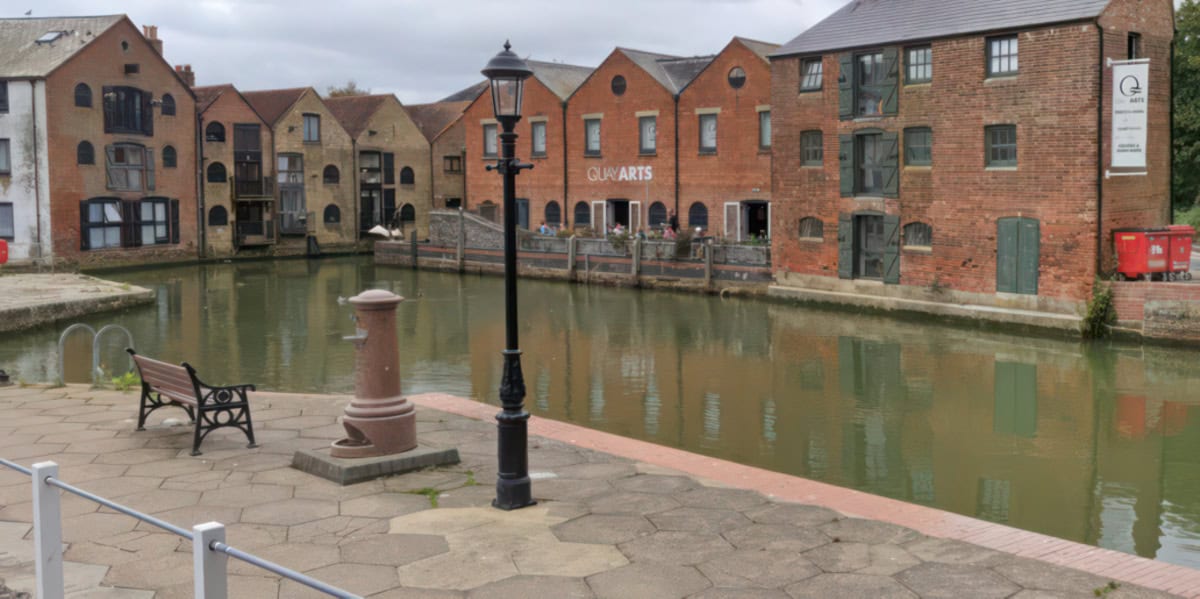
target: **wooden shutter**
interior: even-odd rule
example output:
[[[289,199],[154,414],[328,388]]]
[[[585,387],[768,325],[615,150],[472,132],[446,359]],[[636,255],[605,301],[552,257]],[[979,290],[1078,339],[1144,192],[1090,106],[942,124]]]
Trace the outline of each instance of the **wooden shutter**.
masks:
[[[886,115],[893,115],[898,113],[899,65],[899,59],[900,53],[898,47],[888,47],[883,50],[883,58],[886,76],[883,85],[879,90],[883,99],[882,104],[882,113]]]
[[[853,261],[854,257],[853,238],[853,219],[850,214],[840,213],[838,223],[838,237],[837,235],[839,257],[838,264],[838,272],[839,278],[845,279],[849,279],[853,278]]]
[[[145,186],[146,190],[153,191],[155,188],[155,166],[154,151],[150,148],[146,148],[144,154],[144,164],[145,168],[144,172]]]
[[[997,275],[996,292],[1015,293],[1017,288],[1016,281],[1017,275],[1018,219],[1012,218],[1002,218],[997,221]]]
[[[80,243],[80,250],[85,251],[90,249],[89,240],[88,216],[89,202],[85,200],[79,202],[80,210],[80,225],[79,229]]]
[[[838,155],[839,163],[839,175],[840,197],[852,197],[854,194],[854,140],[854,135],[839,135],[839,151]]]
[[[1038,291],[1038,284],[1040,249],[1040,237],[1039,224],[1037,220],[1028,218],[1019,219],[1018,244],[1017,293],[1036,295]]]
[[[838,94],[839,92],[839,115],[841,120],[846,120],[853,119],[855,111],[854,98],[853,54],[849,53],[844,53],[839,56]]]
[[[384,184],[395,184],[394,153],[383,153]]]
[[[114,170],[115,156],[115,146],[111,144],[105,146],[106,162],[106,187],[109,189],[115,189],[115,184],[116,174]]]
[[[898,284],[900,280],[900,269],[899,265],[900,247],[899,233],[900,229],[899,216],[893,215],[883,215],[883,230],[885,242],[883,265],[884,274],[883,279],[885,284]]]
[[[142,103],[142,132],[148,136],[153,136],[153,107],[151,103],[152,95],[148,92],[143,92],[140,94]]]
[[[169,223],[171,242],[173,244],[180,244],[180,225],[179,200],[173,198],[170,202],[170,223]]]
[[[884,153],[882,164],[882,170],[884,183],[883,190],[884,197],[897,198],[899,185],[899,135],[894,132],[886,132],[881,134],[880,141],[883,145]]]

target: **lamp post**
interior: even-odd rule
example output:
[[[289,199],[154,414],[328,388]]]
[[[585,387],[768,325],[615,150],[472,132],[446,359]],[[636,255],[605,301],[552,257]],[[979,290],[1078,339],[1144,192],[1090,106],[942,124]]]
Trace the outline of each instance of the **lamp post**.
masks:
[[[488,165],[487,170],[498,170],[503,178],[505,296],[506,342],[503,370],[499,391],[502,410],[496,417],[498,424],[498,475],[493,506],[506,511],[534,505],[528,469],[527,438],[527,422],[530,415],[524,410],[525,386],[520,363],[517,322],[517,267],[515,177],[521,170],[533,168],[531,164],[520,163],[515,156],[516,135],[513,130],[520,118],[524,81],[533,73],[523,60],[510,50],[510,44],[506,41],[504,49],[489,61],[482,73],[489,79],[495,117],[503,129],[499,136],[501,156],[495,165]]]

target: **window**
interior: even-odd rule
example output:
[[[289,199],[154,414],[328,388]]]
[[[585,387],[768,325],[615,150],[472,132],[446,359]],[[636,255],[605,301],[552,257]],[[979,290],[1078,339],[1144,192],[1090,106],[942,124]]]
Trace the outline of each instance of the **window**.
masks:
[[[904,129],[904,164],[910,166],[930,166],[932,162],[932,130],[927,127],[918,127]]]
[[[338,206],[333,204],[328,204],[324,210],[323,215],[323,223],[329,225],[340,223],[340,210]]]
[[[881,131],[877,129],[859,131],[856,135],[842,135],[839,140],[840,146],[838,153],[839,169],[839,189],[841,197],[853,197],[857,195],[878,196],[893,198],[899,197],[899,152],[900,134],[893,132]]]
[[[450,209],[458,209],[462,207],[462,202],[461,198],[446,198],[444,201],[445,208]]]
[[[137,191],[154,188],[152,151],[136,144],[114,144],[106,147],[107,169],[107,187],[112,190]]]
[[[224,206],[217,205],[210,209],[208,220],[208,226],[212,227],[221,226],[227,226],[228,222],[228,212]]]
[[[856,191],[865,195],[882,195],[884,182],[883,163],[885,159],[884,145],[879,134],[857,135],[856,144],[857,153],[856,158]]]
[[[1013,35],[987,39],[987,73],[988,77],[1001,76],[1009,76],[1018,74],[1018,36]]]
[[[90,87],[84,83],[80,83],[75,87],[74,94],[75,107],[92,107],[92,93]]]
[[[278,182],[282,184],[304,184],[303,161],[303,156],[299,154],[280,154],[278,157],[277,173]]]
[[[121,226],[123,222],[121,203],[117,198],[100,198],[85,201],[81,203],[81,241],[82,249],[99,249],[115,247],[121,247]]]
[[[715,153],[717,150],[717,114],[703,114],[699,116],[699,149],[701,153]]]
[[[488,124],[483,126],[483,153],[484,157],[498,157],[498,149],[497,124]]]
[[[205,141],[210,142],[225,142],[226,138],[225,128],[220,122],[212,122],[207,125],[205,131]]]
[[[319,142],[321,138],[320,133],[320,116],[315,114],[303,114],[303,142]]]
[[[531,133],[532,143],[531,154],[535,157],[545,157],[547,154],[547,124],[545,121],[531,122]]]
[[[170,242],[168,227],[168,201],[164,198],[156,198],[154,199],[143,199],[140,203],[140,213],[141,241],[142,245],[166,244]]]
[[[13,240],[15,237],[14,209],[12,203],[0,203],[0,239]]]
[[[0,175],[7,175],[11,173],[10,139],[0,139]]]
[[[411,185],[415,184],[415,174],[413,168],[405,166],[401,169],[399,181],[401,185]]]
[[[124,74],[128,75],[133,74],[138,74],[140,71],[140,65],[137,63],[125,63],[124,66]]]
[[[771,146],[771,114],[769,110],[759,111],[759,150],[768,150]]]
[[[77,147],[77,164],[82,165],[95,165],[94,147],[87,141],[81,141]]]
[[[177,153],[173,146],[168,145],[163,148],[162,155],[163,168],[175,168],[177,165]]]
[[[462,161],[461,156],[444,156],[443,161],[444,172],[451,173],[462,173]]]
[[[35,44],[52,44],[52,43],[68,33],[67,31],[58,30],[56,31],[49,31],[35,40]]]
[[[799,236],[801,239],[814,240],[823,240],[823,221],[815,217],[805,217],[800,220],[799,225]]]
[[[643,116],[638,118],[639,138],[639,153],[652,155],[656,153],[656,116]]]
[[[806,92],[818,91],[822,89],[823,65],[821,58],[814,58],[806,59],[801,62],[801,79],[800,92]]]
[[[576,227],[582,227],[590,226],[591,220],[590,208],[586,202],[577,202],[574,208],[574,222]]]
[[[914,222],[904,226],[903,231],[903,238],[905,247],[928,248],[932,247],[932,227],[926,223]]]
[[[746,79],[746,74],[743,68],[739,66],[734,66],[729,72],[727,76],[727,80],[731,88],[736,89],[740,89],[745,85]]]
[[[1017,158],[1016,125],[996,125],[985,128],[985,142],[986,148],[985,161],[986,167],[1017,167]]]
[[[648,223],[651,228],[657,228],[667,224],[668,218],[667,209],[665,205],[661,202],[656,201],[651,204],[648,210]]]
[[[402,223],[412,223],[416,221],[415,209],[412,204],[404,204],[399,211],[399,221]]]
[[[361,152],[359,159],[360,183],[364,185],[378,185],[382,184],[382,178],[381,155],[379,152]]]
[[[898,97],[900,49],[891,46],[881,49],[858,54],[846,53],[839,55],[839,118],[843,120],[898,114]]]
[[[340,184],[340,173],[338,168],[334,165],[330,164],[325,167],[323,171],[323,183],[328,184]]]
[[[876,52],[856,56],[856,84],[857,114],[861,116],[873,116],[883,114],[882,105],[886,73],[882,52]]]
[[[626,79],[621,75],[615,75],[611,81],[611,89],[614,95],[619,96],[623,95],[625,93],[627,85]]]
[[[1136,59],[1143,58],[1141,34],[1132,32],[1128,34],[1127,46],[1128,44],[1127,53],[1128,59],[1132,60]]]
[[[8,81],[0,81],[0,113],[5,113],[9,112],[9,106]]]
[[[816,166],[818,167],[823,165],[823,133],[819,131],[806,131],[801,133],[801,166]]]
[[[105,133],[128,133],[148,135],[153,135],[152,114],[149,94],[139,89],[131,87],[104,87],[103,91],[105,128]]]
[[[545,206],[545,220],[547,224],[552,227],[557,227],[561,225],[561,208],[557,201],[552,200]]]
[[[594,156],[599,156],[601,153],[601,119],[585,119],[584,123],[585,127],[585,155]]]
[[[227,183],[227,171],[223,164],[219,162],[213,162],[208,167],[206,171],[206,180],[210,183]]]
[[[906,76],[905,80],[906,84],[927,83],[931,82],[932,78],[932,51],[930,46],[909,47],[906,51]]]
[[[171,94],[163,94],[161,101],[161,113],[166,116],[176,116],[176,106],[174,98]]]
[[[690,206],[688,214],[688,228],[704,230],[708,228],[708,213],[707,208],[703,203],[695,202]]]

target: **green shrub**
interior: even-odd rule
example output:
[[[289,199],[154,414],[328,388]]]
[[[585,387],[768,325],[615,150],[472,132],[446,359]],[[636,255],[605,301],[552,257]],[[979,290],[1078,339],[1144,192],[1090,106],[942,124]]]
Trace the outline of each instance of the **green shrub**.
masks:
[[[1117,317],[1113,301],[1113,292],[1111,286],[1097,278],[1094,284],[1092,298],[1088,302],[1082,325],[1082,333],[1084,338],[1091,339],[1102,339],[1111,335],[1111,326],[1116,323]]]
[[[693,237],[693,232],[689,229],[681,229],[677,234],[675,241],[675,255],[677,259],[685,259],[690,257],[691,253],[691,245]]]
[[[136,373],[131,371],[123,374],[123,375],[112,377],[111,381],[115,389],[124,392],[141,386],[141,381],[140,376]]]
[[[1187,210],[1179,210],[1175,212],[1175,223],[1189,225],[1196,229],[1200,230],[1200,205],[1196,205]]]

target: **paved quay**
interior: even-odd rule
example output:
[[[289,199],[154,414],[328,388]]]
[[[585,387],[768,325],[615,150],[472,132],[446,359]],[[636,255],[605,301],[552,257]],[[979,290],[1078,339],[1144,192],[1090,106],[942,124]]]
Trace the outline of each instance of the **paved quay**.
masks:
[[[0,332],[18,330],[85,315],[153,302],[156,296],[154,291],[126,284],[116,283],[77,273],[56,273],[52,274],[10,274],[0,276]]]
[[[416,396],[419,440],[427,446],[458,448],[463,463],[344,487],[289,468],[295,449],[323,447],[342,434],[337,419],[348,397],[259,393],[252,397],[259,449],[247,449],[239,431],[218,431],[205,440],[202,457],[191,457],[189,428],[163,424],[164,418],[179,419],[183,411],[159,410],[144,433],[133,431],[137,394],[72,386],[0,388],[0,456],[25,464],[54,459],[66,482],[184,527],[212,520],[226,523],[229,544],[364,596],[384,598],[592,597],[605,598],[801,598],[818,597],[1127,598],[1200,596],[1200,572],[1054,539],[1042,546],[1039,560],[1023,556],[1041,536],[916,506],[906,504],[539,418],[531,420],[530,463],[537,506],[507,513],[490,507],[495,477],[495,407],[438,394]],[[68,596],[110,599],[161,599],[192,596],[190,542],[69,494],[62,502]],[[0,578],[9,589],[29,592],[33,587],[31,512],[28,476],[0,467]],[[233,598],[312,597],[320,595],[242,563],[230,561],[230,591]],[[1049,563],[1061,555],[1074,556],[1080,569],[1103,567],[1104,576]],[[1111,588],[1110,580],[1148,581],[1158,591],[1125,582]],[[983,534],[978,544],[946,538]],[[913,521],[913,529],[884,520]]]

